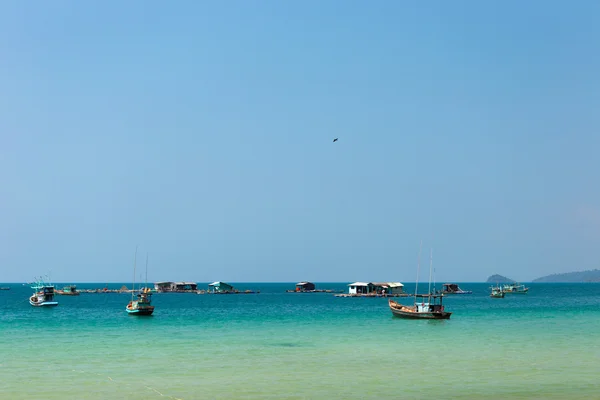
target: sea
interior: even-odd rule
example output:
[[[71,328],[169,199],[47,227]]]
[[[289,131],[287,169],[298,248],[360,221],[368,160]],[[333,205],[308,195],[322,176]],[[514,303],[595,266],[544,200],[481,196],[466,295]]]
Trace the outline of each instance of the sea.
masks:
[[[385,298],[343,298],[330,293],[287,293],[296,283],[232,283],[237,289],[261,291],[255,294],[201,295],[190,293],[161,293],[153,295],[154,315],[145,318],[128,315],[124,309],[132,295],[125,293],[83,293],[79,296],[56,296],[59,306],[52,308],[34,308],[27,301],[33,290],[28,285],[0,283],[11,290],[0,290],[0,399],[336,399],[392,398],[397,399],[600,399],[600,283],[563,284],[531,283],[529,293],[497,299],[489,297],[489,283],[458,283],[463,290],[473,290],[473,294],[444,296],[445,309],[453,313],[449,320],[406,320],[392,316]],[[77,289],[104,288],[117,289],[126,284],[78,283]],[[316,283],[318,289],[347,290],[347,283]],[[415,284],[405,283],[406,292],[414,292]],[[396,299],[412,305],[412,297]],[[427,291],[427,285],[421,285],[419,292]]]

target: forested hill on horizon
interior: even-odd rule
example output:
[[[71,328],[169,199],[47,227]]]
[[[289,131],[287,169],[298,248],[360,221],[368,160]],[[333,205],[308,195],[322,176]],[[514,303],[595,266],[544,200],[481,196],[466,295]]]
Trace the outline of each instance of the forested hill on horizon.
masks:
[[[564,283],[587,282],[600,282],[600,270],[594,269],[595,270],[582,271],[565,273],[555,274],[549,275],[535,279],[531,282],[542,283]]]
[[[514,283],[515,281],[502,275],[496,274],[489,277],[486,282],[489,283],[499,283],[497,284],[504,283]]]

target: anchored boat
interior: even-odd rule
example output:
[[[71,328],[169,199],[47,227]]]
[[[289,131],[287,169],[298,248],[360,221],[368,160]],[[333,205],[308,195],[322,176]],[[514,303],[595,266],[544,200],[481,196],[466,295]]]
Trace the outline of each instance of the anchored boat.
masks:
[[[151,304],[151,299],[152,293],[150,289],[146,287],[142,288],[137,295],[137,300],[134,300],[135,286],[135,273],[137,253],[137,246],[134,261],[134,274],[131,300],[126,307],[127,313],[131,315],[146,316],[152,315],[154,308]],[[146,282],[147,280],[147,270],[148,256],[146,262]]]
[[[503,287],[503,292],[510,294],[527,294],[529,289],[524,285],[516,283],[512,283],[514,284],[505,284]]]
[[[388,300],[390,309],[393,315],[397,317],[412,319],[449,319],[452,313],[445,311],[444,307],[442,303],[443,295],[423,294],[425,295],[416,295],[414,305],[410,306],[403,305],[391,299]]]
[[[432,270],[432,249],[430,255],[430,270],[428,294],[417,294],[422,242],[421,245],[418,260],[418,266],[414,302],[414,306],[409,306],[401,304],[389,298],[388,303],[393,316],[408,319],[449,319],[452,313],[444,310],[443,301],[444,294],[435,294],[435,283],[433,290],[431,290]]]
[[[472,294],[472,291],[466,291],[461,289],[457,284],[451,283],[446,283],[441,286],[443,286],[442,293],[445,294]]]
[[[491,290],[491,292],[490,297],[495,298],[503,298],[505,297],[505,293],[503,289],[502,288],[498,286],[494,287],[492,285]]]
[[[133,291],[132,294],[132,299],[127,306],[126,310],[129,314],[142,316],[147,315],[152,315],[154,308],[151,304],[151,296],[152,294],[149,288],[143,288],[137,295],[137,300],[133,300]]]
[[[55,289],[53,285],[46,283],[41,279],[40,279],[30,287],[35,290],[33,294],[29,299],[29,303],[35,307],[40,307],[57,306],[59,302],[54,301]]]

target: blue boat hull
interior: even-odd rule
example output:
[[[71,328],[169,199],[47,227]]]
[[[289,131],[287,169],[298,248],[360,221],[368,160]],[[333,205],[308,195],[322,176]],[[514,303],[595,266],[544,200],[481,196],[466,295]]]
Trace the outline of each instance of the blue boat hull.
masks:
[[[150,309],[132,309],[126,308],[127,313],[131,315],[146,316],[152,315],[154,309],[153,307]]]

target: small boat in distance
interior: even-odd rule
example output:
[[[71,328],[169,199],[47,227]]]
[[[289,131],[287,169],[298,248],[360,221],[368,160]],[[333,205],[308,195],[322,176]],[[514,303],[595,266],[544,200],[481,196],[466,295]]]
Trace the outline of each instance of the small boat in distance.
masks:
[[[472,294],[472,291],[466,291],[461,289],[457,284],[451,283],[446,283],[444,284],[443,285],[442,294]]]
[[[146,316],[152,315],[154,308],[151,304],[151,298],[152,294],[151,290],[147,287],[142,288],[137,295],[137,300],[134,300],[135,286],[135,273],[137,253],[137,246],[136,251],[134,259],[134,269],[133,286],[131,291],[132,295],[131,300],[126,307],[127,313],[131,315]],[[146,281],[147,279],[147,268],[148,256],[146,262]]]
[[[443,301],[444,294],[435,294],[435,283],[432,294],[431,285],[432,263],[432,250],[430,254],[430,273],[428,294],[417,294],[418,286],[418,278],[420,267],[420,259],[422,243],[419,252],[418,268],[414,300],[414,306],[409,306],[403,305],[389,298],[388,303],[393,316],[408,319],[449,319],[452,313],[444,310]]]
[[[8,287],[0,287],[0,290],[9,290],[12,288]]]
[[[54,300],[54,295],[55,293],[54,286],[48,283],[45,283],[40,277],[31,287],[34,291],[33,295],[29,298],[29,302],[32,306],[37,307],[42,307],[57,306],[58,302]]]
[[[498,286],[494,287],[492,285],[491,290],[491,292],[490,297],[495,298],[503,298],[505,297],[505,293],[502,288]]]
[[[503,287],[503,292],[510,294],[527,294],[529,288],[525,287],[526,286],[518,283],[513,283],[511,284],[505,284]]]

